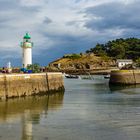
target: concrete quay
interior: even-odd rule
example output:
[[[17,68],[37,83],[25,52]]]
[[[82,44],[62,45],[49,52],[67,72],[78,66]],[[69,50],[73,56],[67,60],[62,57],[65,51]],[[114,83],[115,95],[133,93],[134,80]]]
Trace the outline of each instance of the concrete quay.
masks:
[[[29,96],[34,95],[48,94],[48,92],[60,91],[64,91],[64,85],[62,73],[58,72],[48,72],[50,73],[45,73],[27,74],[4,74],[0,75],[0,99],[5,99],[15,97]]]
[[[109,83],[112,84],[128,85],[131,85],[140,84],[140,70],[118,70],[116,71],[111,71],[111,74]]]

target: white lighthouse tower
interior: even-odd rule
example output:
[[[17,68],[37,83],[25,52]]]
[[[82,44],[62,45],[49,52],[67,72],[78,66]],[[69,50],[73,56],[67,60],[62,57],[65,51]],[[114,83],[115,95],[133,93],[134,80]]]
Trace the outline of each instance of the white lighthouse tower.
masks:
[[[22,51],[22,67],[25,68],[29,65],[33,64],[32,63],[32,51],[33,43],[31,41],[31,37],[27,32],[26,34],[23,38],[23,42],[21,42],[21,46],[23,50]]]

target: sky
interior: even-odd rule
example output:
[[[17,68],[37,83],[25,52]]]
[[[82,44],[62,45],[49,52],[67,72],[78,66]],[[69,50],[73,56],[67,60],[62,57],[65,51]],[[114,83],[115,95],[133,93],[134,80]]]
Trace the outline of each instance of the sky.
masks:
[[[22,66],[22,50],[20,46],[20,42],[22,42],[24,34],[27,32],[31,35],[34,45],[32,50],[33,52],[33,63],[38,63],[42,66],[46,66],[49,63],[61,57],[65,54],[76,53],[84,52],[98,43],[104,43],[110,40],[120,38],[135,37],[140,38],[140,6],[140,0],[0,0],[0,62],[0,66],[5,66],[10,61],[13,66]]]

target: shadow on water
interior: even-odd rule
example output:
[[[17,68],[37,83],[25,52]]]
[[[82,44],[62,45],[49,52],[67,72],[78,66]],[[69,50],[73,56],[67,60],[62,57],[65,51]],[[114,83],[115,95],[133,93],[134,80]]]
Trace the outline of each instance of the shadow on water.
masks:
[[[140,92],[139,93],[140,89],[140,84],[138,85],[111,85],[109,84],[110,91],[113,93],[113,92],[118,91],[125,94],[139,94]]]
[[[118,105],[119,106],[138,106],[140,105],[140,85],[131,85],[127,86],[113,85],[109,85],[108,80],[103,80],[101,81],[89,83],[85,83],[85,87],[83,82],[81,87],[87,89],[79,92],[81,93],[82,91],[83,95],[85,91],[88,92],[88,96],[91,97],[90,100],[97,105],[104,105],[112,108],[112,106],[116,106],[115,107]]]
[[[40,118],[42,114],[46,116],[44,117],[47,117],[47,112],[50,110],[56,110],[60,109],[63,105],[63,101],[64,93],[63,93],[58,92],[53,94],[42,96],[37,96],[22,98],[10,99],[7,101],[1,101],[0,104],[0,123],[11,121],[13,122],[17,120],[18,119],[20,120],[21,118],[22,130],[22,136],[21,140],[30,140],[34,139],[32,137],[33,124],[39,124],[40,122]]]
[[[125,86],[117,85],[109,85],[109,81],[108,80],[100,79],[96,79],[92,81],[85,80],[83,81],[73,81],[73,83],[72,83],[74,87],[72,92],[78,94],[82,97],[81,95],[85,95],[86,92],[86,96],[87,95],[89,96],[85,98],[91,97],[89,100],[99,105],[106,105],[111,106],[115,105],[122,106],[139,106],[140,104],[140,85],[129,85]],[[67,88],[69,88],[68,86]]]

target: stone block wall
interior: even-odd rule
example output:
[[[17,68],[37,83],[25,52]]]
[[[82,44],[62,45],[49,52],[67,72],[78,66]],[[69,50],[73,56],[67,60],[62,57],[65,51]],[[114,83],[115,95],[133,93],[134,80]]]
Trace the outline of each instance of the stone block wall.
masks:
[[[7,88],[6,80],[5,79],[5,75],[0,75],[0,98],[5,98],[6,92],[7,90],[6,86]]]
[[[140,84],[140,70],[136,70],[138,71],[134,71],[135,78],[136,80],[136,84]]]
[[[28,96],[37,94],[46,93],[50,91],[57,91],[61,89],[62,90],[64,90],[64,86],[63,82],[62,73],[41,73],[39,74],[4,74],[0,75],[0,98],[6,98],[15,97]]]
[[[109,80],[110,84],[120,84],[129,85],[136,84],[140,84],[140,70],[120,70],[116,71],[112,71],[111,73],[110,82]]]
[[[49,91],[56,91],[63,90],[64,89],[64,85],[63,78],[61,73],[47,73],[48,87]]]

